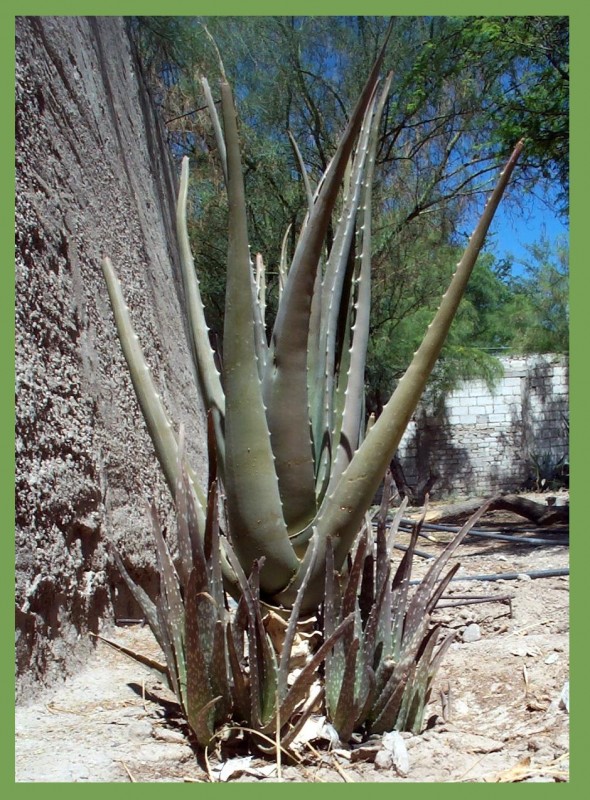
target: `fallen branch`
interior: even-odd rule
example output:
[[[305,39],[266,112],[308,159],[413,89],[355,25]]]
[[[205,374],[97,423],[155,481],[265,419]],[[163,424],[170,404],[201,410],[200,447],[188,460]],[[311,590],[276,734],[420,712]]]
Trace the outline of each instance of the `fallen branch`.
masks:
[[[549,506],[511,493],[511,495],[499,495],[490,501],[489,511],[504,510],[512,512],[529,520],[540,526],[546,526],[558,523],[563,523],[569,521],[569,506]],[[471,500],[428,511],[426,518],[426,522],[430,523],[456,519],[471,515],[485,502],[485,498],[476,498]]]

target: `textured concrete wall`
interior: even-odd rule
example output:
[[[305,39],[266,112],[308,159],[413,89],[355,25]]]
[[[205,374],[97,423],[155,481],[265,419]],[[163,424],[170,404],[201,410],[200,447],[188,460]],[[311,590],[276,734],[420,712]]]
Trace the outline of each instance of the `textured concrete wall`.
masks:
[[[398,452],[407,478],[411,484],[432,471],[439,476],[434,486],[433,496],[487,494],[518,489],[532,477],[536,466],[553,466],[568,455],[568,362],[564,356],[502,357],[504,375],[492,393],[482,381],[468,381],[446,398],[444,409],[435,415],[421,408],[411,422],[403,438]]]
[[[119,18],[18,18],[16,50],[16,655],[19,697],[26,698],[43,682],[66,676],[93,646],[88,631],[98,631],[106,618],[133,612],[107,556],[106,537],[113,538],[136,573],[153,577],[152,547],[143,503],[146,496],[155,500],[164,515],[170,511],[170,500],[133,392],[120,349],[100,267],[100,256],[110,254],[119,274],[135,326],[172,419],[186,426],[189,451],[198,474],[203,474],[203,418],[194,387],[180,303],[182,290],[178,271],[173,218],[176,179],[163,134],[138,71],[124,21]]]

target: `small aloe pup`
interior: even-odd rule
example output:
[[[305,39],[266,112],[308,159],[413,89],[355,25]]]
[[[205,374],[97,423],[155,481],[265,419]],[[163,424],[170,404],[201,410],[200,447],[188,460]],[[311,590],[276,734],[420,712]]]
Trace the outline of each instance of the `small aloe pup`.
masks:
[[[363,524],[365,514],[420,397],[442,347],[490,225],[523,145],[519,143],[505,166],[421,344],[381,415],[364,436],[363,388],[370,313],[371,190],[381,116],[392,78],[390,74],[379,91],[378,87],[385,43],[363,90],[336,151],[314,194],[308,185],[308,211],[289,266],[286,254],[281,269],[284,282],[270,338],[266,336],[264,275],[260,258],[256,270],[249,255],[245,191],[241,164],[237,116],[228,83],[221,83],[221,121],[213,103],[209,103],[225,175],[229,204],[227,278],[221,375],[216,367],[188,239],[186,213],[189,165],[183,160],[176,222],[196,379],[214,428],[219,464],[219,480],[224,489],[228,524],[219,545],[224,584],[238,597],[242,592],[235,565],[249,576],[257,562],[260,596],[270,604],[291,608],[297,599],[302,613],[314,612],[323,600],[326,559],[329,545],[335,571],[340,572]],[[123,350],[156,452],[174,497],[178,477],[178,439],[154,385],[132,326],[112,264],[105,258],[103,268]],[[186,465],[200,537],[206,535],[207,497]],[[326,254],[326,233],[332,221],[334,234],[332,248]],[[236,558],[230,557],[226,542],[230,542]]]

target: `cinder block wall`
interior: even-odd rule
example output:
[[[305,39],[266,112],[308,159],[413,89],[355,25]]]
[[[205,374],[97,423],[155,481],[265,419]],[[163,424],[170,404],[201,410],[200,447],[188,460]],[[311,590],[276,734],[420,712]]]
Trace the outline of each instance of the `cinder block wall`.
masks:
[[[446,398],[443,409],[436,414],[422,406],[413,417],[400,445],[398,453],[408,481],[412,484],[432,472],[439,476],[434,486],[433,497],[461,496],[518,490],[535,474],[535,465],[550,466],[568,457],[568,357],[556,355],[534,356],[501,358],[505,373],[492,393],[482,380],[466,382]]]

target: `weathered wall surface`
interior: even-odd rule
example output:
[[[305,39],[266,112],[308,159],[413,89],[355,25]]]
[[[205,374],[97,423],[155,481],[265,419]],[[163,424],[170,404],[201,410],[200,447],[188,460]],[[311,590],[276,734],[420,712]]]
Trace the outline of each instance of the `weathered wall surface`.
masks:
[[[205,469],[202,446],[204,425],[194,386],[179,301],[182,293],[174,235],[175,176],[163,135],[138,72],[124,21],[119,18],[18,18],[17,22],[16,61],[16,650],[19,698],[26,699],[42,681],[51,682],[72,670],[93,646],[89,631],[97,632],[104,620],[130,612],[124,596],[111,588],[117,577],[109,562],[105,541],[111,537],[138,571],[153,574],[152,550],[143,503],[146,496],[154,499],[164,514],[171,504],[123,362],[100,268],[100,256],[110,255],[121,279],[133,320],[172,419],[186,426],[190,454],[198,474]]]
[[[512,491],[521,488],[531,477],[536,465],[546,469],[568,456],[568,363],[565,356],[536,356],[501,358],[505,374],[492,393],[481,380],[467,382],[447,397],[443,411],[431,416],[422,408],[411,422],[403,438],[398,452],[406,477],[411,484],[431,472],[439,474],[432,493],[438,497],[448,495],[491,494],[498,491]]]

